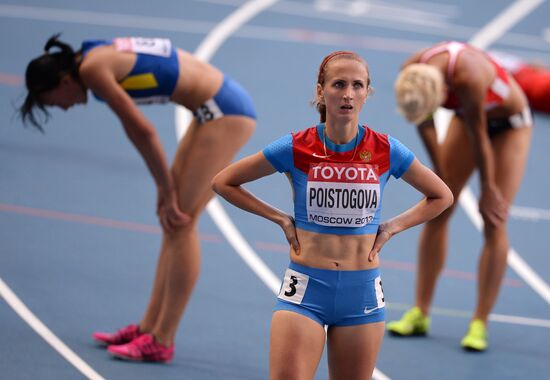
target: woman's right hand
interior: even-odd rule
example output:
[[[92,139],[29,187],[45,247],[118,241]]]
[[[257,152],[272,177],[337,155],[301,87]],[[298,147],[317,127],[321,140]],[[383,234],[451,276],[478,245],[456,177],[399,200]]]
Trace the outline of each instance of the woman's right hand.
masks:
[[[293,217],[289,215],[285,215],[282,222],[281,221],[280,225],[282,229],[288,242],[296,254],[296,255],[300,255],[300,246],[298,240],[295,226],[295,222]]]
[[[482,188],[479,204],[479,209],[484,221],[487,226],[495,227],[504,223],[508,215],[509,204],[502,195],[501,191],[496,187],[486,186]]]
[[[158,192],[157,205],[157,212],[161,225],[166,232],[172,232],[178,227],[184,226],[191,221],[191,217],[180,210],[178,206],[175,191],[161,191],[159,188]]]

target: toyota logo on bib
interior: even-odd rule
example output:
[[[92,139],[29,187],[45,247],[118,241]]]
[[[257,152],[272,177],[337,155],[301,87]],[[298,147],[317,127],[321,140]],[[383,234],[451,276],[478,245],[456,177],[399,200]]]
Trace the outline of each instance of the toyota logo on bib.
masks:
[[[380,184],[377,165],[373,165],[357,163],[319,163],[311,165],[308,175],[307,190],[307,212],[309,221],[320,225],[342,227],[361,227],[371,223],[380,203]]]

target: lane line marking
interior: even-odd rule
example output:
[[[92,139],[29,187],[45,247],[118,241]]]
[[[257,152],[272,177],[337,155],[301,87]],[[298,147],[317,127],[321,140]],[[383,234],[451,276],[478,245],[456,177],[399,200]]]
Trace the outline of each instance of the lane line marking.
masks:
[[[470,44],[482,49],[486,49],[490,45],[500,38],[509,30],[531,13],[536,8],[544,2],[544,0],[518,0],[503,11],[499,15],[483,28],[473,37],[470,40]]]
[[[159,235],[163,232],[158,225],[147,224],[79,214],[74,214],[52,210],[27,207],[23,206],[0,203],[0,212],[10,213],[20,215],[79,224],[97,226],[110,229],[115,229],[133,232]],[[259,241],[255,241],[253,245],[257,249],[261,251],[280,254],[281,253],[288,255],[289,249],[288,244]],[[416,273],[416,264],[408,262],[384,259],[381,263],[381,268]],[[443,269],[442,276],[461,280],[476,281],[476,272],[465,272],[452,269]],[[224,243],[227,241],[223,234],[209,233],[202,232],[198,234],[201,241],[212,243]],[[525,287],[525,282],[512,278],[504,278],[503,285],[513,287]],[[278,287],[274,287],[275,282],[271,280],[267,280],[266,285],[278,292]],[[243,248],[243,250],[250,251],[250,248]],[[222,227],[228,223],[221,223]],[[225,212],[223,207],[220,212]],[[255,261],[254,257],[250,261]]]
[[[507,263],[528,285],[548,303],[550,304],[550,288],[546,282],[527,264],[512,246],[509,247]],[[459,197],[459,203],[466,213],[475,227],[481,232],[483,231],[483,221],[481,216],[477,207],[477,201],[470,187],[465,187]]]
[[[533,208],[520,206],[511,206],[510,213],[514,218],[537,222],[538,221],[550,221],[550,210],[537,208]]]
[[[242,259],[274,294],[278,294],[282,280],[272,272],[270,268],[266,265],[243,236],[229,217],[217,198],[213,198],[208,205],[208,212],[217,226],[233,248]]]
[[[33,314],[30,310],[15,294],[4,281],[0,277],[0,294],[10,307],[41,337],[63,357],[79,371],[90,380],[104,380],[104,378],[95,371],[66,345]]]
[[[24,82],[23,76],[4,72],[0,72],[0,84],[10,86],[16,87],[21,86],[25,83]]]
[[[72,10],[57,8],[0,4],[0,17],[17,19],[45,21],[125,28],[140,25],[140,29],[197,34],[205,34],[212,29],[214,23],[194,20],[134,15],[130,14]],[[234,37],[271,41],[298,42],[315,43],[321,45],[337,45],[346,44],[363,48],[412,53],[430,44],[425,40],[395,40],[393,43],[391,38],[375,38],[371,36],[330,33],[320,30],[311,30],[299,28],[284,28],[247,25],[235,33]],[[449,39],[465,40],[477,30],[471,27],[444,24],[436,28],[400,23],[393,20],[346,17],[331,13],[323,13],[315,12],[313,6],[279,2],[278,6],[270,9],[273,13],[317,19],[321,22],[337,22],[382,28],[410,33],[411,32],[439,37],[443,34]],[[542,36],[514,33],[508,33],[500,44],[521,50],[517,54],[524,54],[527,48],[535,51],[537,59],[547,59],[549,49]],[[206,0],[210,3],[237,6],[237,2]],[[295,36],[310,35],[309,40],[304,40]],[[392,44],[402,46],[396,49]]]
[[[498,314],[489,314],[489,320],[496,322],[524,326],[547,328],[550,328],[550,320],[546,319],[518,316]],[[471,311],[445,308],[435,307],[431,309],[431,314],[438,315],[471,319]],[[394,303],[386,303],[387,307],[392,310],[401,310],[403,311],[408,310],[413,306],[408,304]]]
[[[106,228],[119,229],[127,231],[160,235],[162,232],[161,226],[157,225],[134,222],[124,221],[108,218],[69,213],[59,211],[44,209],[34,208],[16,205],[0,203],[0,212],[7,212],[19,215],[25,215],[52,220],[59,220],[67,222],[98,226]],[[205,241],[217,243],[224,241],[220,235],[211,233],[199,233],[201,241]]]

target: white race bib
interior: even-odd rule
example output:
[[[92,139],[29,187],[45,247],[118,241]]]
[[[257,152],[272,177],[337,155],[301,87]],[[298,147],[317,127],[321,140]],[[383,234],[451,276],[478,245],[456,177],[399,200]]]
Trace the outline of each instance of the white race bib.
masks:
[[[380,183],[378,173],[378,166],[360,163],[318,163],[311,165],[308,175],[306,201],[308,221],[321,225],[339,227],[362,227],[372,222],[380,204]]]
[[[299,304],[301,303],[305,294],[308,284],[309,276],[291,269],[287,268],[280,291],[278,295],[278,298],[292,303]]]
[[[385,306],[385,299],[383,291],[381,277],[379,276],[375,278],[375,284],[374,282],[375,287],[375,291],[377,300],[377,308],[381,308]]]
[[[165,57],[169,57],[172,52],[172,47],[170,39],[160,38],[152,38],[130,37],[125,38],[118,38],[114,39],[114,45],[117,51],[139,53],[152,55]]]
[[[223,117],[224,115],[220,108],[214,100],[215,99],[210,99],[197,109],[193,114],[198,120],[200,124]]]

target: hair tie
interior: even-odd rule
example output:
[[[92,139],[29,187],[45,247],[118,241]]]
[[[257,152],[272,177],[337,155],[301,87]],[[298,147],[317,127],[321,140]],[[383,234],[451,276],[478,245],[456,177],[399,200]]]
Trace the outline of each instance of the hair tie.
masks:
[[[319,68],[318,79],[318,84],[323,73],[325,67],[328,63],[330,61],[334,58],[341,55],[348,55],[348,54],[353,56],[357,55],[354,52],[350,51],[335,51],[325,57],[321,64]]]

